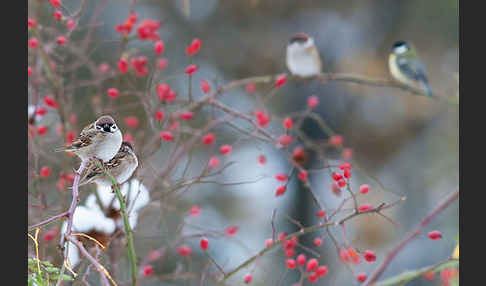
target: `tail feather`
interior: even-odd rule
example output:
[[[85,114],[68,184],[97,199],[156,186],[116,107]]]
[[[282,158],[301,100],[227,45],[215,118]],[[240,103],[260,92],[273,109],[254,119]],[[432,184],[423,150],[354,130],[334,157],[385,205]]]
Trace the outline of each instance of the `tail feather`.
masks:
[[[427,96],[432,97],[433,95],[432,89],[431,88],[426,77],[422,77],[421,79],[421,83],[422,82],[427,95]]]

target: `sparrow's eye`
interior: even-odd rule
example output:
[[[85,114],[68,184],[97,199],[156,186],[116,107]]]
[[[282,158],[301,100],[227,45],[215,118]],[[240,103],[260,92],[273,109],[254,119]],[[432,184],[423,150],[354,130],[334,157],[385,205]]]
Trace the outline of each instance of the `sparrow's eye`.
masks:
[[[117,127],[114,123],[111,127],[112,130],[116,130],[117,128]]]
[[[96,125],[96,129],[98,130],[102,130],[102,127],[98,125]]]

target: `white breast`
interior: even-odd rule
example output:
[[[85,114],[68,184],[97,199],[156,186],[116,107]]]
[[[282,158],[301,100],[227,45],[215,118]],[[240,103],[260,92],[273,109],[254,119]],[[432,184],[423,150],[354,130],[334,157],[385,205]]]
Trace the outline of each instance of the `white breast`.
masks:
[[[111,134],[108,133],[103,139],[98,142],[96,150],[96,157],[104,161],[104,162],[108,162],[110,160],[116,155],[120,148],[122,141],[122,135],[121,133],[118,129],[117,131]]]
[[[292,74],[302,77],[308,77],[316,75],[321,72],[321,61],[319,56],[315,48],[309,48],[302,45],[298,43],[292,43],[287,48],[286,57],[286,61],[287,67]]]
[[[388,63],[390,72],[391,74],[395,79],[403,84],[408,85],[413,85],[413,82],[406,77],[400,70],[396,61],[396,55],[394,54],[390,54]]]

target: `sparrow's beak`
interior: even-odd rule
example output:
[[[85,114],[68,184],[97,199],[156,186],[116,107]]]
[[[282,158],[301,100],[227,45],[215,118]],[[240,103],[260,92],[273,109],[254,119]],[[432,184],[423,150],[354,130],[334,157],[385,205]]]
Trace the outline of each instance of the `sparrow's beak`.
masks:
[[[109,124],[104,124],[103,126],[103,130],[106,132],[111,132],[111,128],[110,128]]]

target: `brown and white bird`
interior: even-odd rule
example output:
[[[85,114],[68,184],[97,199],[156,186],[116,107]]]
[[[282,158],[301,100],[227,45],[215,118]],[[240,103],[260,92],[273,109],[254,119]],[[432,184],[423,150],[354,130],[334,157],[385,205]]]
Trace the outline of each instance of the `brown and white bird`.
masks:
[[[291,37],[287,46],[286,55],[286,63],[287,67],[292,74],[301,77],[309,77],[317,75],[321,73],[322,66],[322,62],[318,51],[314,43],[313,38],[304,33],[297,33]]]
[[[57,149],[56,152],[63,151],[68,152],[72,152],[78,156],[83,162],[91,158],[97,158],[105,162],[107,162],[115,156],[120,148],[122,141],[122,134],[112,117],[108,115],[103,115],[94,122],[84,128],[76,140],[71,145]]]
[[[134,153],[132,145],[127,141],[123,141],[117,154],[110,160],[103,165],[117,181],[117,183],[121,185],[130,178],[138,166],[138,160],[136,154]],[[112,184],[110,178],[105,175],[104,170],[100,169],[93,161],[88,167],[80,181],[79,186],[91,183],[95,183],[102,186],[111,186]]]

